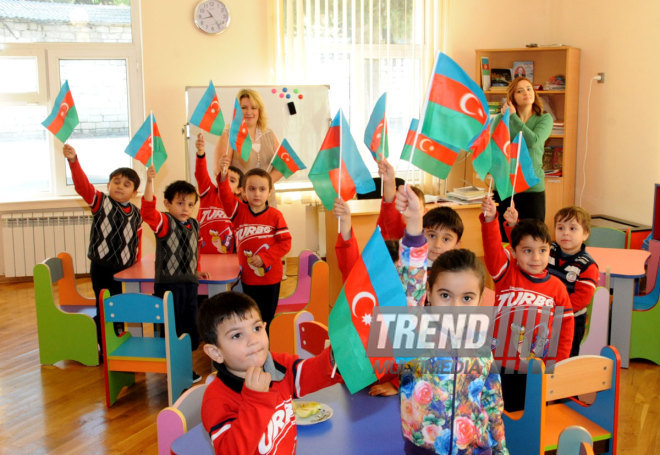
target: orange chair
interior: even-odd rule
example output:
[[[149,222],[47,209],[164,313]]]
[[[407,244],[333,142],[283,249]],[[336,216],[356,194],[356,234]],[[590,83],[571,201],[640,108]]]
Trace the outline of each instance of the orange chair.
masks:
[[[307,358],[318,355],[325,349],[326,340],[329,340],[328,327],[324,324],[314,320],[301,320],[299,316],[297,325],[296,340],[297,355],[302,358]],[[309,312],[301,312],[300,316],[304,316],[304,313],[311,316]]]
[[[329,286],[329,273],[328,264],[324,261],[320,260],[315,262],[312,267],[312,275],[309,301],[301,311],[312,313],[313,319],[324,324],[328,324],[329,312],[328,302]],[[275,352],[286,352],[292,354],[296,353],[296,335],[297,331],[296,318],[300,311],[296,312],[288,312],[276,314],[272,322],[269,330],[270,334],[271,350]]]

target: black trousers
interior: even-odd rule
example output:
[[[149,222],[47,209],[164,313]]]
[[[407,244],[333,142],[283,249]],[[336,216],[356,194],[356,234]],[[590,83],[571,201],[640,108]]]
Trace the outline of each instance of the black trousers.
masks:
[[[504,374],[505,368],[501,367],[500,371],[502,394],[504,411],[511,412],[522,410],[524,409],[527,377],[527,374],[516,371],[510,374]]]
[[[243,292],[255,300],[260,310],[263,321],[267,323],[266,328],[268,334],[270,325],[274,317],[279,298],[280,286],[280,281],[278,283],[266,285],[249,285],[242,282]]]
[[[96,300],[97,315],[94,318],[97,329],[97,341],[100,347],[102,343],[101,336],[100,305],[100,297],[102,289],[107,289],[111,295],[122,294],[122,283],[114,279],[114,274],[120,272],[124,268],[107,267],[91,261],[90,270],[90,276]],[[123,323],[114,323],[116,333],[123,330]]]
[[[585,330],[587,313],[574,317],[574,334],[570,357],[578,356],[581,342],[584,336]]]
[[[188,333],[191,339],[191,348],[194,352],[199,345],[200,339],[197,324],[198,301],[197,297],[198,287],[198,283],[158,283],[154,285],[154,295],[162,298],[167,290],[172,291],[177,336],[181,336],[184,333]]]
[[[537,219],[541,221],[545,221],[545,191],[540,192],[525,192],[514,195],[514,203],[519,215],[519,219]],[[497,209],[501,235],[503,240],[507,242],[507,237],[503,227],[504,225],[504,220],[503,216],[505,212],[511,204],[511,198],[500,200],[496,191],[494,199],[498,204]]]

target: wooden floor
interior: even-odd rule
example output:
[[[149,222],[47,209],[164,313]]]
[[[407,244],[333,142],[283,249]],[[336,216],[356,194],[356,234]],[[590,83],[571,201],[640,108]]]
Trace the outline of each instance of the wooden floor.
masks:
[[[81,366],[75,362],[61,362],[54,366],[39,365],[38,345],[32,283],[0,284],[0,332],[2,339],[0,346],[0,453],[15,454],[156,454],[156,415],[167,403],[165,376],[157,374],[137,374],[135,386],[124,391],[115,405],[109,409],[105,406],[102,368]],[[622,455],[651,455],[660,453],[660,440],[658,429],[660,425],[660,367],[648,362],[632,361],[630,368],[621,370],[621,390],[618,453]],[[210,365],[200,348],[194,354],[194,369],[204,376],[210,372]],[[295,276],[283,282],[282,295],[290,293],[295,285]],[[85,295],[93,295],[88,279],[82,279],[79,286]]]

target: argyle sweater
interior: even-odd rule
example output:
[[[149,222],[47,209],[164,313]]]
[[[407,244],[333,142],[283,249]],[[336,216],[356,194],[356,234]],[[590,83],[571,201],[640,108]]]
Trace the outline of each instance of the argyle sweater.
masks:
[[[138,260],[142,230],[141,228],[142,220],[139,209],[131,203],[121,204],[102,192],[95,189],[82,169],[78,158],[74,162],[68,161],[76,191],[90,207],[93,216],[88,253],[88,258],[95,263],[118,270],[122,270],[132,265]]]
[[[304,360],[292,355],[283,353],[273,353],[267,360],[264,370],[270,373],[272,381],[269,390],[265,392],[254,391],[244,386],[244,379],[231,374],[223,364],[219,366],[217,376],[207,387],[203,398],[201,410],[202,423],[210,435],[216,454],[248,455],[257,454],[296,454],[297,432],[295,418],[292,406],[292,398],[298,398],[342,381],[338,373],[331,379],[332,367],[329,347],[318,356]]]
[[[257,214],[253,212],[248,204],[237,197],[232,192],[227,179],[218,183],[218,190],[225,212],[229,215],[234,227],[239,262],[241,266],[241,282],[250,285],[268,285],[280,282],[283,274],[281,259],[291,249],[291,236],[283,216],[280,211],[267,205],[265,209]],[[254,255],[259,255],[263,263],[263,267],[256,267],[249,264],[247,259]]]
[[[200,204],[197,219],[200,224],[199,244],[200,253],[235,253],[235,247],[233,227],[230,219],[222,208],[222,204],[219,198],[216,187],[212,182],[209,176],[206,161],[206,155],[201,156],[197,156],[196,162],[195,175],[200,196]]]
[[[496,218],[489,223],[485,222],[483,214],[480,215],[485,264],[495,283],[496,299],[498,314],[493,333],[497,341],[493,351],[495,359],[502,362],[502,366],[518,369],[521,351],[527,341],[531,343],[530,350],[545,360],[554,360],[559,361],[569,357],[572,343],[574,327],[573,309],[565,287],[561,281],[547,272],[536,275],[527,274],[520,269],[508,250],[502,247],[502,241],[498,223]],[[563,311],[556,355],[549,351],[551,347],[552,322],[557,307],[562,307]],[[506,318],[507,326],[500,325],[503,307],[522,308],[522,315],[518,321],[519,313],[515,313],[516,321],[512,312],[511,318]],[[530,326],[534,317],[532,337],[525,335],[521,328]],[[509,357],[508,348],[512,343],[518,346],[513,357]],[[506,330],[505,334],[500,334],[499,330]],[[518,340],[513,338],[520,333]]]
[[[594,295],[595,289],[599,280],[599,271],[598,266],[594,260],[586,251],[586,247],[583,243],[580,250],[573,255],[564,254],[557,242],[552,242],[551,247],[548,268],[549,273],[558,278],[563,282],[567,289],[572,306],[575,313],[583,314]]]
[[[156,197],[150,202],[142,198],[141,212],[145,222],[152,228],[156,235],[155,283],[197,283],[198,253],[199,222],[195,219],[190,217],[185,223],[180,222],[167,212],[162,213],[156,210]]]

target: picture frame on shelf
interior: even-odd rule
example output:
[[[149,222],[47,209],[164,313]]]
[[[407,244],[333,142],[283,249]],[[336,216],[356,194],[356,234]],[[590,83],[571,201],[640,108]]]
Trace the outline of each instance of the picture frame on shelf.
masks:
[[[533,83],[534,79],[533,80],[534,74],[534,61],[514,61],[512,70],[513,74],[513,78],[521,76],[525,77]]]
[[[498,90],[506,89],[512,80],[511,70],[508,68],[491,68],[491,90]]]

